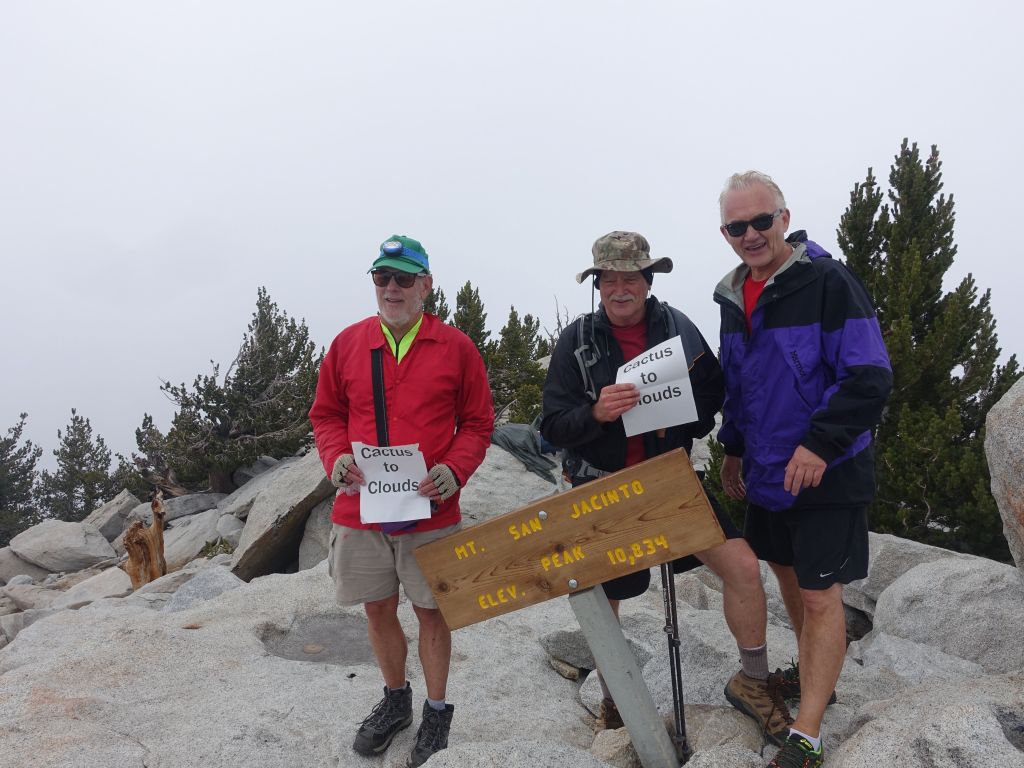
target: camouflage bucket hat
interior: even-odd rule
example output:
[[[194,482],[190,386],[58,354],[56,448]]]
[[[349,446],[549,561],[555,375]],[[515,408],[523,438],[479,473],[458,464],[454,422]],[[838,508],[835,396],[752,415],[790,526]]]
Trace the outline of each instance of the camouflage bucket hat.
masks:
[[[582,283],[588,276],[606,270],[625,272],[639,271],[649,269],[654,272],[670,273],[673,267],[671,259],[664,257],[652,259],[650,255],[650,247],[648,241],[641,235],[634,232],[614,231],[598,239],[594,244],[592,250],[594,260],[593,266],[576,275],[577,282]]]

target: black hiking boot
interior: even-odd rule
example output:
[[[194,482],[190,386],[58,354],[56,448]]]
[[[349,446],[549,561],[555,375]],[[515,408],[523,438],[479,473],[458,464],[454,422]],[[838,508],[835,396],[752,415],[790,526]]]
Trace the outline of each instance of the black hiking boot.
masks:
[[[404,688],[396,691],[384,687],[384,697],[374,708],[360,726],[353,744],[353,750],[364,756],[371,756],[379,754],[386,750],[398,732],[409,726],[412,721],[412,696],[411,687],[408,680]]]
[[[447,704],[444,710],[435,710],[425,700],[423,708],[422,720],[418,730],[414,747],[406,764],[407,768],[417,768],[425,763],[432,754],[447,747],[449,731],[454,711],[454,705]]]
[[[784,670],[777,668],[774,673],[770,673],[769,680],[774,682],[780,694],[787,700],[794,700],[799,701],[801,697],[799,667],[797,662],[791,661],[789,667]],[[837,699],[835,691],[833,691],[827,703],[830,705],[836,703]]]

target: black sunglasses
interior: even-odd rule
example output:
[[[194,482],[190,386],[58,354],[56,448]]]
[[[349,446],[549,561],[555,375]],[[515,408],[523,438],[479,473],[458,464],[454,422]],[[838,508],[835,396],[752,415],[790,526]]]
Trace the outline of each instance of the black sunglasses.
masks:
[[[726,232],[733,237],[739,237],[745,234],[748,225],[753,227],[757,231],[762,232],[770,229],[773,224],[775,218],[782,214],[784,209],[779,209],[772,213],[765,213],[757,216],[748,221],[736,221],[722,225],[722,230]]]
[[[416,278],[420,275],[404,272],[373,270],[371,274],[374,284],[379,287],[386,287],[393,278],[398,286],[404,289],[410,288],[415,284]]]

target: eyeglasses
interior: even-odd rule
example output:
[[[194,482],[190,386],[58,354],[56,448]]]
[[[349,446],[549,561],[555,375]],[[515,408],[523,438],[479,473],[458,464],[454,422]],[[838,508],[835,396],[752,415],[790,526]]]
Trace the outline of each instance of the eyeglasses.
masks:
[[[387,287],[393,278],[399,287],[406,289],[411,288],[419,275],[410,273],[393,271],[372,270],[371,274],[374,284],[379,287]]]
[[[744,235],[747,229],[748,225],[753,227],[757,231],[762,232],[771,228],[775,218],[782,214],[785,209],[779,209],[772,213],[765,213],[757,216],[748,221],[735,221],[722,225],[721,229],[733,237],[739,237]]]

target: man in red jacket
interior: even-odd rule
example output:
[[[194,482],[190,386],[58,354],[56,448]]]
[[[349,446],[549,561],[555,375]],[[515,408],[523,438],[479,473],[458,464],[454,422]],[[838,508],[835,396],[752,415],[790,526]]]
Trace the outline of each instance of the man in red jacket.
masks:
[[[309,415],[324,468],[339,491],[334,506],[329,564],[340,605],[363,604],[368,618],[369,638],[385,681],[384,697],[359,727],[352,749],[365,756],[383,753],[400,730],[412,723],[412,689],[406,678],[407,643],[397,613],[400,583],[419,621],[418,649],[427,692],[422,721],[407,766],[419,766],[436,751],[446,747],[454,706],[445,701],[452,637],[413,555],[414,548],[454,532],[460,525],[459,491],[483,460],[493,427],[493,407],[484,364],[475,344],[461,332],[422,310],[432,286],[428,256],[420,242],[404,236],[393,236],[383,243],[371,269],[379,313],[344,329],[333,342],[321,366],[316,397]],[[363,524],[359,517],[359,489],[366,481],[353,454],[352,442],[379,445],[382,434],[389,445],[418,444],[429,469],[417,492],[431,500],[432,517],[404,524]],[[372,358],[379,354],[383,393],[382,424],[378,424]]]

